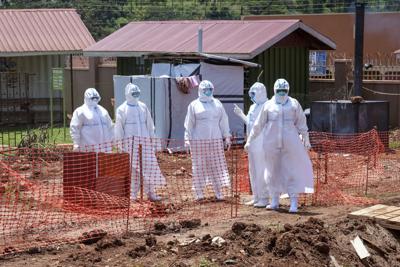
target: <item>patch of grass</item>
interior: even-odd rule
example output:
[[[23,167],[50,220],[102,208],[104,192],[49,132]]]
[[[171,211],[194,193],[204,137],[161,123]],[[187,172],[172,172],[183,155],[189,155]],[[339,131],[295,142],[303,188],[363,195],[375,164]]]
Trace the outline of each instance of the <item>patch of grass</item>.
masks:
[[[24,136],[26,136],[28,132],[28,128],[18,127],[20,128],[15,128],[9,129],[5,128],[0,131],[0,145],[13,146],[18,146]],[[48,139],[46,143],[51,144],[55,144],[72,143],[72,141],[69,132],[69,127],[53,127],[53,129],[50,128],[46,130],[48,134]],[[30,129],[31,133],[37,135],[41,134],[39,128],[33,128],[35,129]]]
[[[390,142],[389,143],[389,148],[392,149],[399,149],[400,147],[400,141],[392,141]]]

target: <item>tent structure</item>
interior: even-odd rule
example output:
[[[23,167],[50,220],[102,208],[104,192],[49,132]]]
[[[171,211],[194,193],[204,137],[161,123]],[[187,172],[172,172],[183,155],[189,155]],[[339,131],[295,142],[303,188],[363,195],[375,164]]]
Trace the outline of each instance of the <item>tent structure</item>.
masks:
[[[236,64],[233,65],[229,64],[223,65],[200,62],[185,64],[175,65],[168,63],[156,63],[152,65],[152,71],[151,75],[133,75],[129,76],[119,75],[114,75],[114,85],[115,107],[117,107],[125,101],[124,90],[125,86],[130,82],[139,86],[141,90],[141,99],[148,107],[152,114],[156,129],[156,136],[160,138],[169,138],[182,140],[184,136],[184,121],[186,114],[188,105],[198,97],[198,88],[194,86],[185,92],[181,91],[178,87],[178,80],[182,77],[191,77],[195,76],[199,79],[212,81],[215,88],[214,96],[222,102],[228,115],[231,132],[238,138],[244,138],[244,123],[233,113],[234,103],[243,108],[244,67]]]

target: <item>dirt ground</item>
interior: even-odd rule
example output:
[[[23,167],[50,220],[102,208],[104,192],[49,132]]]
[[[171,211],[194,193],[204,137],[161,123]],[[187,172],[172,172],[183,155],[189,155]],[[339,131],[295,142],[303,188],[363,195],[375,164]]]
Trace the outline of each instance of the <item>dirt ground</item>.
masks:
[[[207,219],[191,218],[185,221],[155,223],[153,232],[139,233],[126,233],[120,236],[114,236],[105,229],[90,229],[102,234],[96,240],[86,238],[85,243],[68,244],[43,248],[35,247],[24,253],[0,257],[0,266],[75,266],[203,266],[334,266],[331,256],[342,266],[400,266],[400,234],[385,229],[371,221],[346,218],[348,213],[364,207],[347,205],[324,207],[307,206],[301,208],[299,214],[288,214],[285,204],[279,212],[240,206],[239,217],[215,222],[217,218],[225,212],[217,204],[209,208]],[[159,160],[171,188],[160,195],[172,196],[171,202],[186,201],[191,197],[183,194],[190,191],[190,179],[185,178],[190,167],[186,157],[171,159],[169,155],[164,155]],[[398,155],[386,155],[381,172],[369,173],[369,185],[379,184],[378,188],[371,187],[370,194],[377,192],[398,192],[399,181]],[[54,168],[53,175],[49,175],[50,166],[42,169],[40,175],[30,178],[31,172],[23,175],[33,180],[40,180],[44,185],[49,187],[48,192],[61,192],[61,181],[60,167]],[[344,156],[344,160],[335,162],[341,166],[330,172],[331,177],[341,177],[339,171],[349,171],[355,178],[350,180],[358,181],[360,171],[354,169],[355,164]],[[350,242],[358,234],[363,240],[372,256],[364,261],[359,260]],[[400,195],[396,196],[382,201],[387,204],[400,206]],[[228,157],[228,167],[234,167],[233,157]],[[386,190],[386,185],[391,185],[392,191]],[[332,187],[332,179],[328,177],[331,182],[328,187]],[[360,187],[357,181],[355,189]],[[183,167],[177,171],[176,166]],[[382,186],[385,190],[378,191]],[[332,195],[324,194],[325,198]],[[174,195],[170,192],[180,192]],[[331,204],[333,199],[328,198]],[[347,165],[342,163],[349,161]]]
[[[0,259],[0,266],[23,266],[28,264],[32,267],[40,266],[186,266],[333,266],[332,255],[340,266],[400,266],[400,233],[388,230],[369,220],[358,220],[347,218],[347,213],[362,208],[351,206],[319,207],[302,207],[298,214],[288,214],[286,205],[279,211],[271,211],[242,206],[239,217],[215,223],[211,223],[194,218],[190,221],[184,221],[174,224],[157,223],[151,233],[127,233],[119,237],[106,235],[102,239],[91,242],[44,248],[32,248],[26,253],[8,256]],[[350,242],[357,235],[362,238],[371,256],[362,262],[356,254]],[[383,202],[392,205],[400,205],[400,197],[395,197]]]

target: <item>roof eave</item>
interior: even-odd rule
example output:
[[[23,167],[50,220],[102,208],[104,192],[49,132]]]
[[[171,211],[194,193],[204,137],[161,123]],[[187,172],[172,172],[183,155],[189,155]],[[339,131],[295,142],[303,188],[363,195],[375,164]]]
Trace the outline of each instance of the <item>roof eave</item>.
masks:
[[[284,31],[283,31],[270,40],[251,52],[251,58],[253,58],[255,57],[264,51],[268,49],[281,40],[287,36],[291,33],[298,28],[298,24],[296,23],[289,27]]]
[[[328,38],[319,33],[311,28],[307,26],[303,23],[299,21],[289,27],[284,31],[279,34],[258,48],[252,51],[251,53],[251,57],[245,59],[249,59],[253,58],[264,51],[268,49],[286,37],[293,32],[298,29],[302,29],[303,30],[320,41],[322,43],[327,46],[328,50],[335,50],[336,48],[336,44]]]
[[[323,43],[331,49],[329,50],[336,50],[336,44],[331,40],[327,37],[319,33],[310,27],[301,22],[299,22],[299,28],[303,30],[312,36],[319,40]]]
[[[200,54],[224,57],[241,60],[250,59],[252,58],[252,54],[242,53],[235,53],[231,54],[225,53],[209,53],[187,52],[168,52],[156,51],[158,52],[150,51],[110,51],[92,50],[86,49],[88,50],[83,50],[83,55],[89,57],[139,57],[157,55],[167,55],[182,56]]]
[[[69,55],[73,54],[74,55],[78,54],[80,55],[82,54],[82,50],[73,50],[69,51],[37,51],[17,52],[0,52],[0,57],[15,57],[34,56],[38,56],[57,55]]]
[[[261,67],[259,64],[247,61],[241,60],[231,57],[214,55],[214,54],[199,53],[199,55],[203,56],[206,58],[219,60],[233,63],[238,64],[240,64],[246,67]]]
[[[90,57],[140,57],[151,54],[149,53],[151,52],[145,52],[127,51],[97,51],[93,50],[91,51],[87,50],[83,50],[83,56]]]

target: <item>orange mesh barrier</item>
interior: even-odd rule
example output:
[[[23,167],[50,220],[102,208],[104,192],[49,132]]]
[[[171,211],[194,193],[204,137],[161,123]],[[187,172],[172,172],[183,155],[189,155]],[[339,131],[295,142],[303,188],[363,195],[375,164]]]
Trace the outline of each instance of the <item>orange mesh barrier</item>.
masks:
[[[252,194],[251,189],[249,174],[248,164],[242,164],[248,162],[248,157],[247,153],[241,153],[239,161],[240,163],[237,169],[238,177],[238,183],[237,188],[239,192],[248,194]]]
[[[315,179],[315,193],[312,197],[313,204],[324,205],[349,204],[370,204],[378,202],[371,193],[377,188],[383,188],[381,181],[381,177],[383,169],[381,165],[386,156],[381,153],[385,151],[384,143],[388,141],[383,139],[388,135],[384,133],[378,134],[375,129],[369,132],[357,134],[337,134],[314,132],[310,132],[310,138],[313,149],[310,154],[313,162],[314,175]],[[396,184],[400,184],[400,179],[396,176],[393,182]],[[398,192],[398,188],[394,187],[392,189],[386,188],[394,192]]]
[[[199,219],[203,222],[217,222],[237,215],[239,195],[250,191],[246,153],[236,144],[230,151],[224,150],[221,140],[208,140],[192,141],[190,150],[179,140],[140,138],[130,138],[110,144],[88,147],[72,152],[70,146],[40,148],[1,148],[0,156],[0,255],[22,251],[31,247],[80,241],[89,242],[106,234],[120,234],[127,231],[142,231],[153,230],[162,223],[166,226],[182,221]],[[359,204],[375,203],[381,194],[400,193],[400,163],[397,151],[389,149],[389,144],[397,143],[396,134],[378,133],[374,130],[363,134],[344,135],[310,132],[310,138],[313,148],[310,153],[313,164],[315,183],[315,194],[302,196],[303,203],[316,205]]]
[[[44,148],[3,148],[0,152],[0,254],[8,254],[25,250],[30,247],[81,241],[88,242],[106,234],[117,234],[129,231],[145,231],[153,229],[157,223],[169,224],[188,220],[200,220],[204,222],[220,221],[237,215],[238,208],[237,175],[238,158],[244,151],[235,147],[227,152],[221,140],[210,140],[192,141],[190,148],[185,148],[182,141],[144,138],[131,138],[113,143],[82,148],[81,151],[71,151],[71,146]]]

